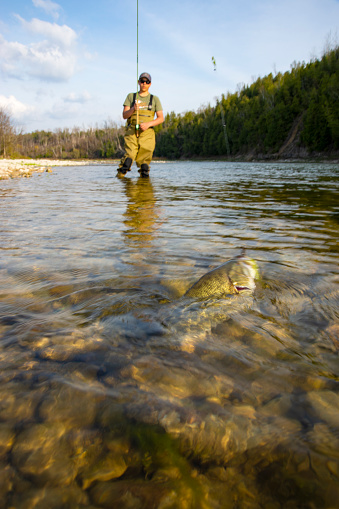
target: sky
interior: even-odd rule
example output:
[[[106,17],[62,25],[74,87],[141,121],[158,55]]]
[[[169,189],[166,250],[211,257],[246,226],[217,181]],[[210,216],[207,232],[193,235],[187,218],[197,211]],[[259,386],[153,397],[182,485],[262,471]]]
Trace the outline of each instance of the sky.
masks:
[[[166,2],[159,0],[98,0],[91,2],[80,0],[0,0],[0,105],[10,116],[17,129],[27,131],[99,127],[112,123],[123,125],[122,115],[123,103],[127,94],[137,89],[137,72],[149,72],[152,77],[151,92],[160,98],[165,114],[173,111],[178,114],[213,104],[223,94],[234,93],[243,85],[249,85],[260,76],[289,71],[293,62],[308,62],[323,55],[325,49],[338,44],[339,0],[173,0]]]

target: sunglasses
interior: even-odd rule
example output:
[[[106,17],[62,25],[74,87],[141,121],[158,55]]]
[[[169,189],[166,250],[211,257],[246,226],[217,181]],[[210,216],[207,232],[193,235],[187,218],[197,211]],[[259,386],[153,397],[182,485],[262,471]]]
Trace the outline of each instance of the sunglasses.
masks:
[[[142,79],[141,78],[140,83],[144,83],[143,84],[145,83],[148,84],[152,83],[147,79]]]

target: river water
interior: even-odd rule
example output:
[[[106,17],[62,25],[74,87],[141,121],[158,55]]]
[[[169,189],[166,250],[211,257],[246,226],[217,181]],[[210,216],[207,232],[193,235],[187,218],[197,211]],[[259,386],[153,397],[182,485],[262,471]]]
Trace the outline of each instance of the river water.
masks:
[[[108,165],[56,168],[51,173],[35,174],[32,178],[1,181],[0,274],[0,508],[114,508],[125,509],[338,508],[339,490],[339,323],[338,164],[190,162],[153,163],[149,180],[140,178],[135,168],[126,178],[116,178],[115,167]],[[180,298],[202,274],[239,254],[242,247],[258,263],[261,276],[253,295],[188,302]]]

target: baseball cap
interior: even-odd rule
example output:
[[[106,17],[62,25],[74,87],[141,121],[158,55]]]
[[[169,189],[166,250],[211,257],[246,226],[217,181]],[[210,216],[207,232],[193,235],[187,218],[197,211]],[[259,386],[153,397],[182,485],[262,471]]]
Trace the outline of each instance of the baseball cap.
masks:
[[[140,81],[143,78],[145,78],[148,79],[151,83],[152,79],[151,81],[151,76],[150,74],[145,72],[146,73],[142,73],[139,78]]]

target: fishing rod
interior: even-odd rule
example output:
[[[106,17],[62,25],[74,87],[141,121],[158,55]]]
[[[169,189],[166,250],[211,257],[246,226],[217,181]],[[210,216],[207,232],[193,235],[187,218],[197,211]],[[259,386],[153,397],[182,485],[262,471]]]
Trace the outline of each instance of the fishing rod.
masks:
[[[137,1],[137,85],[136,102],[137,106],[138,104],[139,95],[138,90],[139,79],[138,66],[138,24],[138,0]],[[135,130],[136,128],[136,136],[139,137],[139,128],[140,130],[139,121],[139,110],[137,107],[137,116]]]

